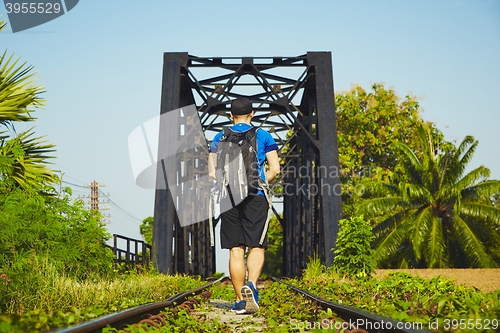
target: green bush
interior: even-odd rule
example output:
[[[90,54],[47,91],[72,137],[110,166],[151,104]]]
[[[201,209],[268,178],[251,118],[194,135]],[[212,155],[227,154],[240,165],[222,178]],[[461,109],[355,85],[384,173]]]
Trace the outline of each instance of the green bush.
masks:
[[[343,219],[339,221],[339,231],[336,243],[336,248],[332,249],[335,255],[333,263],[333,269],[338,273],[351,277],[369,277],[375,270],[375,262],[372,256],[373,251],[370,246],[373,236],[370,225],[364,219],[362,215],[348,219]]]
[[[38,193],[29,193],[18,188],[8,191],[0,192],[0,218],[2,222],[0,229],[0,311],[5,311],[22,295],[32,295],[51,279],[49,275],[57,274],[75,278],[80,281],[91,278],[109,276],[113,274],[113,252],[104,246],[104,242],[110,237],[101,221],[101,216],[85,208],[82,201],[72,202],[69,189],[59,193],[50,188]]]

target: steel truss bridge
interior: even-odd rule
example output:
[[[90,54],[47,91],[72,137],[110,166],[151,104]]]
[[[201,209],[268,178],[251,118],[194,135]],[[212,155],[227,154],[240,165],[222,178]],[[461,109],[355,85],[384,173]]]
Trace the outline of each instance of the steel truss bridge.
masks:
[[[283,275],[292,277],[300,275],[310,257],[318,256],[328,267],[332,262],[334,247],[338,230],[338,222],[341,217],[341,197],[337,140],[331,52],[311,52],[297,57],[198,57],[182,52],[164,53],[161,105],[161,115],[176,109],[195,104],[208,145],[215,134],[232,124],[229,116],[231,100],[243,95],[252,101],[256,113],[251,123],[270,132],[278,144],[281,167],[281,175],[273,186],[275,194],[272,209],[278,217],[283,228],[284,255],[283,260]],[[163,273],[183,273],[207,277],[215,273],[215,248],[210,245],[208,220],[184,227],[180,227],[174,204],[175,199],[168,189],[156,189],[153,234],[153,259],[158,270]],[[200,172],[206,172],[206,161],[201,160],[195,162]],[[164,177],[163,171],[159,167],[157,177]],[[178,178],[194,176],[178,174]],[[196,205],[197,199],[192,197],[192,204]],[[277,212],[282,210],[282,218]]]

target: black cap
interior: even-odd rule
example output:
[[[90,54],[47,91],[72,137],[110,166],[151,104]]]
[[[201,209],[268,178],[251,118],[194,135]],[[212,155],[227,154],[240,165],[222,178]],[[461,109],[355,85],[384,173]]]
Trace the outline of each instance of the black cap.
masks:
[[[250,114],[252,111],[252,105],[251,101],[247,98],[243,97],[239,97],[231,102],[231,113],[234,115],[243,115]]]

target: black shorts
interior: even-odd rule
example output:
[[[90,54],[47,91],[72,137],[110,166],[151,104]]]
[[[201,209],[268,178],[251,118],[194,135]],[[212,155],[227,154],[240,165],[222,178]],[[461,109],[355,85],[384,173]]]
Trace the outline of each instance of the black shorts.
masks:
[[[255,247],[262,247],[267,249],[267,231],[266,224],[269,206],[265,197],[261,195],[250,195],[235,207],[232,207],[229,198],[221,200],[221,227],[220,232],[221,244],[221,248],[225,249],[229,249],[240,246]],[[264,243],[259,244],[261,237],[265,231]]]

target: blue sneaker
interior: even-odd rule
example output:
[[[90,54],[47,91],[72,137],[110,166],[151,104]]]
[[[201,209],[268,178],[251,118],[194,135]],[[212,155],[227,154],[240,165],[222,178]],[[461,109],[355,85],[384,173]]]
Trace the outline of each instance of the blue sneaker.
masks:
[[[231,311],[235,312],[242,311],[244,312],[246,307],[246,302],[245,300],[241,300],[239,301],[235,301],[235,302],[231,310]]]
[[[248,282],[245,286],[242,287],[241,292],[244,301],[246,301],[246,306],[245,308],[246,312],[240,312],[243,313],[254,313],[259,311],[258,298],[259,291],[256,289],[252,282]],[[237,311],[237,313],[241,313],[239,312]]]

